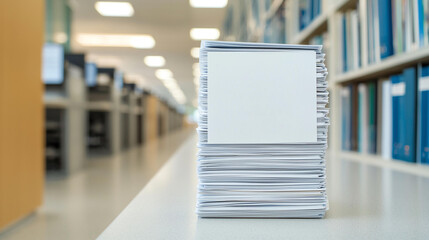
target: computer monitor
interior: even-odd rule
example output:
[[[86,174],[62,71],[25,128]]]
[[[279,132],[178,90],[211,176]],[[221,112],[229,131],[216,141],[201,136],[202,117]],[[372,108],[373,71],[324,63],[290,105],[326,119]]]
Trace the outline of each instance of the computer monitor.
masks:
[[[62,45],[53,43],[47,43],[43,46],[42,57],[42,79],[45,84],[50,85],[61,85],[64,81],[64,48]]]
[[[97,77],[98,71],[97,66],[95,63],[89,62],[85,64],[85,76],[86,84],[88,87],[92,87],[97,85]]]
[[[118,89],[122,89],[124,84],[123,76],[123,72],[119,71],[115,71],[114,82],[116,84],[114,84]]]

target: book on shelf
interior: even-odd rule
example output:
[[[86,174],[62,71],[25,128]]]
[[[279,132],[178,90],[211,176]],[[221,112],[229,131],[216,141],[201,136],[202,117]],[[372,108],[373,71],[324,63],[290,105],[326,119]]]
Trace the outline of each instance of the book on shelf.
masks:
[[[417,80],[416,69],[413,67],[405,69],[401,74],[391,76],[391,80],[392,86],[391,90],[392,98],[392,158],[409,162],[416,162],[416,92],[416,88]]]
[[[343,150],[355,151],[372,154],[379,154],[386,159],[395,159],[410,162],[420,162],[425,163],[429,151],[428,144],[428,138],[427,93],[429,86],[424,89],[424,84],[429,85],[429,70],[427,66],[424,66],[419,69],[420,74],[419,83],[419,94],[417,91],[417,71],[415,67],[405,68],[402,73],[391,75],[388,80],[384,79],[380,79],[376,81],[371,81],[348,85],[343,87],[342,92],[342,131]],[[357,138],[355,134],[357,128]]]
[[[429,65],[420,65],[419,68],[418,95],[418,138],[417,161],[419,162],[429,164]]]
[[[368,97],[368,88],[367,84],[363,83],[359,83],[358,86],[359,97],[358,116],[359,114],[358,121],[358,151],[363,153],[367,153],[369,148],[368,133],[369,125],[368,106],[369,108]]]
[[[358,149],[358,100],[358,89],[356,84],[353,84],[351,90],[351,109],[352,107],[351,114],[351,147],[353,151],[357,151]]]
[[[358,10],[350,10],[340,14],[339,19],[338,27],[339,31],[340,45],[339,49],[340,53],[340,72],[346,72],[351,70],[355,70],[361,67],[361,43],[360,16]]]
[[[379,28],[379,32],[380,58],[383,59],[392,55],[393,55],[393,48],[392,25],[392,11],[391,0],[377,0],[378,2],[378,10]]]
[[[429,2],[421,0],[367,0],[358,2],[355,9],[349,9],[339,13],[337,20],[336,27],[338,30],[339,72],[346,72],[358,69],[366,63],[370,64],[374,64],[394,55],[415,50],[428,45],[429,39]],[[367,53],[367,59],[362,59],[362,50]],[[365,45],[367,49],[362,49]]]
[[[342,143],[343,141],[342,150],[357,151],[363,153],[369,153],[373,154],[377,153],[378,142],[377,105],[377,85],[375,81],[367,83],[351,84],[343,88],[341,93],[342,97]]]
[[[372,82],[368,83],[368,101],[369,105],[368,110],[368,137],[369,145],[368,152],[374,154],[378,153],[377,152],[377,86],[375,82]]]
[[[382,96],[381,105],[381,154],[384,159],[392,159],[392,105],[391,88],[391,84],[390,79],[380,79],[381,85],[382,90],[381,91]]]
[[[351,106],[351,86],[346,86],[341,89],[341,97],[342,119],[342,150],[348,151],[352,150],[351,145],[351,111],[352,107]]]

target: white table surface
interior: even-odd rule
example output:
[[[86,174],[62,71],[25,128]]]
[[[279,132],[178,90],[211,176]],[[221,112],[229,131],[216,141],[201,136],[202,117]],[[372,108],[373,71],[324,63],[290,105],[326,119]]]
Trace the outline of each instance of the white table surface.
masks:
[[[411,174],[335,158],[328,160],[328,195],[330,203],[330,209],[324,219],[200,219],[195,213],[197,179],[196,170],[196,146],[197,138],[194,134],[172,157],[155,176],[123,211],[105,230],[97,239],[101,240],[116,239],[319,239],[429,239],[429,179]]]

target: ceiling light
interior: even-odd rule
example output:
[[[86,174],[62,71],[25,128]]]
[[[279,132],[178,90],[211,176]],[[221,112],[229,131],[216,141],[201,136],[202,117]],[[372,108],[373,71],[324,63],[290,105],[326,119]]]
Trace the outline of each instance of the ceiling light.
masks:
[[[172,74],[171,70],[167,69],[159,69],[155,71],[155,76],[159,79],[161,80],[170,79],[173,77],[173,72]]]
[[[191,56],[194,58],[199,58],[200,50],[200,48],[199,47],[195,47],[191,49]]]
[[[219,30],[216,28],[192,28],[190,32],[190,35],[193,40],[215,40],[219,38],[220,34]]]
[[[193,64],[193,69],[197,69],[198,68],[199,70],[199,63],[198,62]]]
[[[99,14],[103,16],[116,17],[129,17],[133,16],[134,12],[133,6],[128,2],[110,2],[100,1],[95,3],[95,8]]]
[[[144,58],[144,62],[147,66],[152,67],[161,67],[165,65],[165,58],[161,56],[147,56],[145,57]]]
[[[77,39],[78,43],[83,46],[104,47],[122,47],[145,48],[153,48],[155,45],[155,41],[153,37],[149,35],[136,35],[114,34],[78,34]]]
[[[189,2],[192,7],[197,8],[223,8],[227,5],[228,1],[229,0],[190,0]]]

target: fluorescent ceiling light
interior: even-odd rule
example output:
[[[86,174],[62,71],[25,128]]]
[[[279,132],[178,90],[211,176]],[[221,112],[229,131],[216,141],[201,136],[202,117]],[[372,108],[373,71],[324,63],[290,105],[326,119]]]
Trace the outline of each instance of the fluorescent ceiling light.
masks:
[[[199,47],[195,47],[191,49],[191,56],[194,58],[199,58],[200,50],[200,48]]]
[[[158,79],[163,80],[168,80],[172,78],[173,76],[173,72],[172,74],[171,70],[167,69],[159,69],[155,71],[155,75]]]
[[[220,34],[219,30],[216,28],[192,28],[190,32],[190,37],[194,40],[215,40],[219,38]]]
[[[131,47],[135,48],[144,49],[153,48],[155,45],[155,41],[153,37],[149,35],[136,35],[114,34],[78,34],[77,39],[78,43],[83,46],[104,47]]]
[[[129,17],[133,16],[134,12],[133,6],[128,2],[110,2],[100,1],[95,3],[95,8],[99,14],[103,16],[114,17]]]
[[[197,69],[198,68],[199,70],[199,63],[198,62],[193,64],[193,69]]]
[[[161,56],[147,56],[145,57],[144,58],[144,62],[147,66],[152,67],[161,67],[165,65],[165,58]]]
[[[190,0],[189,2],[192,7],[197,8],[223,8],[227,5],[228,1],[229,0]]]

